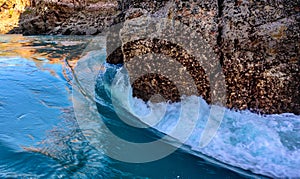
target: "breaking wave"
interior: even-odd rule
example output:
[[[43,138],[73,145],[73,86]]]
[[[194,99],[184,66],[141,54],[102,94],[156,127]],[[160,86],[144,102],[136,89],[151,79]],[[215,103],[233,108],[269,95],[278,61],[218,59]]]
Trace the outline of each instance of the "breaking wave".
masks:
[[[212,106],[207,104],[205,100],[200,97],[193,96],[183,97],[181,102],[173,103],[157,103],[145,102],[139,99],[133,97],[128,75],[123,67],[119,65],[105,64],[105,71],[100,73],[97,80],[96,91],[96,99],[97,103],[110,109],[115,110],[122,120],[128,116],[132,116],[154,129],[162,133],[177,139],[186,146],[189,153],[200,156],[207,156],[223,163],[259,174],[271,177],[283,177],[296,178],[300,177],[300,116],[288,113],[283,114],[263,115],[258,114],[248,111],[236,111],[221,107],[225,111],[222,122],[216,134],[207,146],[200,147],[199,142],[207,122],[210,112]],[[173,133],[180,120],[188,121],[197,116],[196,122],[194,127],[191,131],[188,126],[186,131],[190,130],[187,138],[183,140],[178,133]],[[183,106],[187,109],[185,115],[181,115]],[[130,117],[128,120],[134,119]]]

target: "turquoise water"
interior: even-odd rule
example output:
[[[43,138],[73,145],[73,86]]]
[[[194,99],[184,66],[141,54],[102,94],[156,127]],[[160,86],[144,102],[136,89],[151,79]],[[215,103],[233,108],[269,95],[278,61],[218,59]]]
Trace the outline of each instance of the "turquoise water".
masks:
[[[123,84],[126,80],[126,75],[118,72],[122,67],[105,64],[105,53],[104,38],[100,37],[98,43],[91,43],[94,37],[46,36],[25,37],[18,35],[1,35],[0,40],[0,167],[0,178],[130,178],[253,178],[276,177],[280,175],[286,177],[300,177],[299,169],[300,163],[299,157],[300,145],[300,117],[292,114],[261,116],[246,111],[242,112],[225,111],[225,118],[216,137],[207,148],[197,148],[196,142],[203,127],[204,120],[198,124],[196,129],[181,147],[175,137],[162,141],[160,147],[174,149],[171,154],[160,159],[145,163],[133,163],[117,160],[117,156],[128,152],[115,140],[115,136],[138,144],[135,149],[139,149],[139,143],[145,143],[158,140],[167,135],[178,118],[180,103],[170,105],[164,119],[151,128],[139,129],[128,125],[120,120],[120,115],[127,117],[134,122],[143,121],[142,116],[149,113],[149,105],[155,108],[155,104],[146,104],[137,99],[129,97],[126,93],[115,93],[115,101],[127,99],[136,111],[116,111],[112,102],[111,94],[113,78],[121,83],[115,83],[114,89],[128,89],[129,87]],[[201,101],[201,115],[210,108],[201,98],[191,97]],[[92,71],[97,74],[96,78],[88,78]],[[137,154],[128,158],[142,157]],[[95,100],[97,103],[89,103],[88,100]],[[198,110],[194,105],[189,109]],[[256,123],[249,119],[258,119]]]

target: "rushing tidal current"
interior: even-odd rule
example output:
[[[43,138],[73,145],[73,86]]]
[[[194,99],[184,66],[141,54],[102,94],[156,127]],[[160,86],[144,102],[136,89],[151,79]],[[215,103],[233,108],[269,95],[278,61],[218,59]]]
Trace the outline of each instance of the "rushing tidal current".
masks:
[[[45,36],[25,37],[18,35],[1,35],[0,40],[0,178],[144,178],[248,178],[281,177],[300,178],[300,117],[292,114],[269,115],[264,116],[245,111],[233,111],[225,109],[224,118],[216,135],[206,147],[200,149],[199,141],[208,117],[210,106],[200,97],[185,97],[181,103],[161,103],[157,104],[147,103],[132,97],[127,75],[122,66],[109,65],[105,63],[105,37],[99,37],[96,43],[94,37],[60,36]],[[160,146],[166,148],[174,148],[174,152],[160,159],[143,163],[133,163],[117,160],[118,156],[125,154],[122,146],[115,139],[116,135],[123,140],[138,144],[134,148],[138,151],[141,143],[147,143],[163,139]],[[177,140],[178,136],[172,134],[174,128],[180,119],[181,108],[185,105],[188,109],[188,116],[198,116],[195,128],[190,133],[187,139],[183,141]],[[137,128],[125,123],[124,119],[132,124],[148,126],[147,128]],[[139,154],[127,157],[133,160]]]

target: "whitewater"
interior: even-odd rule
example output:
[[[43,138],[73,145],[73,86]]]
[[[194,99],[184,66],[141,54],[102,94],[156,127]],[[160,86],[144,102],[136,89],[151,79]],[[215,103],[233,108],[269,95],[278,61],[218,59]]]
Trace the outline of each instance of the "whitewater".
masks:
[[[223,113],[222,121],[216,133],[210,142],[204,147],[199,144],[202,135],[207,123],[211,108],[216,106],[207,104],[201,97],[193,96],[183,96],[181,102],[173,103],[157,103],[145,102],[140,99],[132,97],[132,89],[130,84],[128,75],[125,68],[119,65],[113,65],[105,63],[105,48],[101,51],[91,51],[78,62],[77,73],[78,82],[82,89],[80,90],[92,94],[91,96],[96,103],[116,111],[119,117],[131,125],[138,127],[140,122],[156,130],[173,138],[182,143],[182,148],[192,154],[226,167],[237,172],[250,171],[253,173],[265,176],[279,178],[283,177],[292,178],[300,178],[300,116],[289,113],[266,115],[259,114],[246,110],[241,111],[231,110],[221,106],[217,106]],[[174,132],[179,123],[189,123],[190,119],[194,120],[195,126],[191,129],[188,124],[186,130],[181,126],[188,134],[183,141],[180,133]],[[108,97],[112,102],[107,102]],[[89,107],[90,110],[96,107]],[[98,69],[97,73],[94,69]],[[182,113],[184,107],[184,115]]]

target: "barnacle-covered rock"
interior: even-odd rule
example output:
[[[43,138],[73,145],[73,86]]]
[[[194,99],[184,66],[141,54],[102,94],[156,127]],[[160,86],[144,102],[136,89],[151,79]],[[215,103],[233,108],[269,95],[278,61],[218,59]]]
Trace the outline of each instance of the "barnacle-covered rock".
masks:
[[[111,63],[124,63],[131,77],[134,95],[147,101],[155,94],[159,94],[167,100],[178,101],[181,95],[188,95],[195,94],[203,96],[209,102],[213,102],[210,96],[217,92],[211,90],[212,77],[203,65],[219,63],[222,67],[219,72],[213,74],[217,77],[224,73],[226,86],[219,86],[215,89],[226,88],[226,107],[240,109],[248,109],[263,113],[279,113],[290,112],[300,114],[299,78],[300,52],[299,45],[300,39],[300,24],[299,1],[281,1],[277,0],[267,1],[248,1],[244,0],[230,1],[195,0],[185,1],[176,0],[172,2],[160,1],[157,5],[147,1],[142,3],[137,2],[133,5],[123,0],[123,6],[127,8],[124,13],[128,17],[116,33],[112,32],[108,37],[108,45],[117,44],[117,51],[109,47],[107,61]],[[213,53],[215,58],[206,58],[204,64],[196,64],[196,54],[192,54],[180,45],[169,41],[171,39],[158,39],[138,33],[134,29],[147,29],[144,33],[155,33],[149,25],[142,20],[131,21],[135,18],[144,19],[139,17],[152,17],[168,18],[173,21],[186,25],[193,33],[186,34],[182,32],[179,36],[184,36],[186,41],[195,37],[196,33],[201,35]],[[176,71],[176,81],[181,81],[180,67],[174,70],[174,66],[167,59],[168,57],[176,61],[191,75],[194,84],[187,83],[182,87],[186,90],[180,91],[174,87],[180,85],[162,75],[164,73],[155,69],[161,69],[165,71]],[[164,55],[153,66],[151,59],[159,57],[145,54],[159,54]],[[159,74],[150,74],[142,76],[137,76],[143,71],[155,71]],[[196,92],[188,91],[196,86]],[[130,63],[131,59],[135,59],[136,63]],[[158,26],[164,26],[157,21]],[[204,53],[196,50],[195,53]]]

